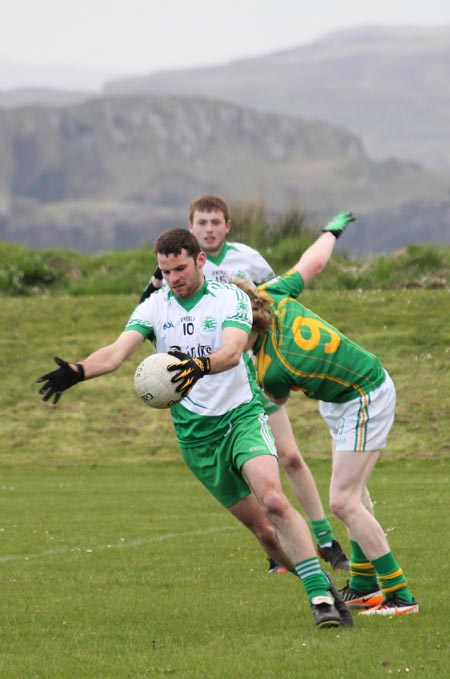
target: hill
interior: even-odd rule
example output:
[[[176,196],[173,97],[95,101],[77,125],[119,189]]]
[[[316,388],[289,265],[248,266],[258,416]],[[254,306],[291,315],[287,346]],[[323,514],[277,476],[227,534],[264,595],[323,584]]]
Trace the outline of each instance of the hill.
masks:
[[[376,162],[369,158],[357,136],[327,123],[261,111],[207,99],[166,96],[95,97],[78,104],[52,106],[44,105],[0,109],[0,238],[36,247],[70,247],[84,252],[131,247],[150,242],[161,229],[187,222],[187,205],[193,197],[208,192],[223,194],[230,203],[262,202],[273,215],[292,205],[301,205],[318,219],[327,219],[336,211],[351,209],[359,215],[359,228],[349,247],[353,253],[385,250],[387,236],[390,248],[423,241],[450,243],[450,232],[445,226],[449,210],[449,181],[425,170],[417,164],[392,160]],[[414,229],[409,227],[408,214],[414,215]],[[434,220],[429,219],[430,205],[434,210]]]
[[[385,159],[393,156],[414,161],[436,171],[450,172],[450,139],[448,133],[448,122],[450,118],[450,26],[439,28],[405,28],[367,27],[336,32],[303,46],[255,58],[243,59],[215,67],[159,72],[142,77],[108,82],[103,90],[108,94],[167,94],[218,98],[263,110],[325,120],[333,124],[346,127],[361,138],[370,156],[377,159]]]

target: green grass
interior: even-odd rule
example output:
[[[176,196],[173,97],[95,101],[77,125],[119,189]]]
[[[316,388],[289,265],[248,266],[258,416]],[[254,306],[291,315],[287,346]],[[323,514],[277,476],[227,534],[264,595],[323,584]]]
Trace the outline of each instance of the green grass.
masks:
[[[53,354],[74,360],[117,337],[135,303],[135,295],[75,297],[68,296],[3,298],[0,307],[1,336],[0,341],[0,434],[2,446],[0,473],[0,577],[2,597],[0,624],[0,679],[118,679],[171,676],[187,679],[334,679],[390,677],[397,674],[426,677],[444,677],[448,672],[449,617],[445,602],[450,514],[448,497],[450,354],[449,291],[445,290],[317,291],[305,293],[305,302],[380,357],[394,378],[398,393],[397,417],[391,437],[370,483],[378,517],[420,603],[421,615],[396,620],[355,617],[354,629],[316,631],[302,588],[291,575],[267,577],[265,559],[255,539],[203,490],[181,462],[168,412],[147,409],[133,392],[132,379],[135,367],[150,347],[143,347],[115,374],[77,386],[65,394],[56,408],[40,401],[35,378],[52,367]],[[329,437],[314,403],[297,393],[288,404],[298,442],[315,475],[322,497],[326,498],[330,470]],[[333,520],[338,539],[348,545],[342,525]],[[340,587],[346,582],[342,574],[336,578]]]
[[[63,395],[60,406],[54,408],[41,402],[37,394],[36,377],[53,368],[53,356],[58,355],[68,360],[78,360],[96,348],[112,341],[124,326],[135,303],[135,296],[52,297],[4,298],[0,307],[0,320],[6,331],[0,338],[0,376],[3,387],[0,393],[0,435],[6,443],[2,456],[4,462],[85,463],[111,461],[144,461],[160,456],[176,458],[178,454],[174,441],[169,413],[145,410],[133,390],[132,381],[135,368],[151,348],[147,343],[127,361],[118,372],[77,386]],[[304,302],[355,340],[380,357],[394,379],[398,394],[397,418],[385,455],[386,459],[447,458],[450,451],[448,432],[450,380],[450,317],[448,313],[450,293],[446,290],[344,291],[335,294],[319,291],[304,294]],[[317,403],[297,394],[291,400],[289,408],[299,442],[306,455],[328,459],[329,451],[328,434],[317,412]],[[145,428],[136,425],[145,418]]]
[[[0,677],[7,679],[114,679],[174,676],[186,679],[254,679],[341,677],[385,677],[410,670],[411,676],[444,677],[448,664],[448,610],[442,604],[442,593],[447,591],[447,562],[444,544],[450,528],[447,495],[448,469],[439,462],[381,463],[371,485],[378,513],[422,607],[420,616],[392,620],[355,617],[353,629],[316,631],[301,585],[291,576],[267,576],[265,559],[254,538],[207,495],[180,462],[153,461],[145,464],[45,467],[3,466],[0,498],[2,555],[0,559],[2,594]],[[326,486],[329,469],[325,461],[311,462],[322,491]],[[337,579],[339,586],[345,582],[342,574]]]
[[[103,252],[91,255],[60,249],[34,249],[14,243],[0,241],[0,296],[25,296],[47,294],[54,296],[68,294],[77,296],[115,294],[132,294],[137,301],[156,266],[156,260],[151,245],[127,251]],[[450,270],[450,248],[433,245],[412,245],[401,250],[371,258],[354,259],[336,251],[323,273],[310,283],[311,289],[336,291],[341,290],[411,288],[448,289]],[[303,212],[296,210],[286,212],[272,226],[261,207],[251,206],[237,212],[233,219],[232,240],[245,242],[257,248],[270,263],[274,271],[281,273],[292,267],[306,248],[317,238],[318,226],[307,222]]]

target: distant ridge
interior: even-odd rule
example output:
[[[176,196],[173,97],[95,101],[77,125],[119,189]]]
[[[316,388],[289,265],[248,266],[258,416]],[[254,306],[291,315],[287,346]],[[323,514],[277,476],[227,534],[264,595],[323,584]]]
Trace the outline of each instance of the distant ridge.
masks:
[[[0,238],[38,247],[68,247],[87,252],[131,247],[150,242],[161,229],[186,224],[188,204],[192,198],[206,192],[222,194],[230,203],[263,202],[269,214],[278,214],[293,206],[302,206],[312,215],[323,220],[346,208],[358,213],[358,228],[345,246],[353,252],[375,252],[413,242],[449,242],[450,230],[443,227],[448,216],[449,184],[415,164],[396,161],[374,162],[367,156],[359,139],[344,129],[326,123],[265,112],[201,98],[161,96],[97,97],[72,106],[28,106],[0,110]],[[429,219],[429,205],[433,205],[433,221]]]
[[[167,94],[186,96],[196,95],[225,100],[264,110],[297,115],[307,118],[318,118],[349,129],[361,138],[369,155],[374,158],[385,159],[392,156],[415,161],[434,171],[450,173],[450,136],[447,129],[450,116],[450,27],[398,27],[366,26],[327,34],[314,42],[294,48],[213,67],[159,72],[147,76],[111,81],[105,85],[104,92],[110,94]]]

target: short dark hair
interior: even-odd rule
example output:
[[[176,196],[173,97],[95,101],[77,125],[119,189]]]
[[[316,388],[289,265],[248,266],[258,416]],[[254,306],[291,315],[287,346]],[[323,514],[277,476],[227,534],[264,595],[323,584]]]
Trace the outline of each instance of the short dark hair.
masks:
[[[167,256],[172,254],[177,255],[181,254],[183,249],[196,260],[201,251],[200,246],[196,238],[191,232],[184,228],[172,228],[161,233],[156,239],[154,243],[154,252],[157,254],[161,254]]]
[[[226,202],[218,196],[210,195],[204,195],[191,202],[189,210],[189,219],[192,224],[195,211],[209,212],[216,211],[220,211],[224,214],[225,222],[230,221],[230,215],[228,206]]]

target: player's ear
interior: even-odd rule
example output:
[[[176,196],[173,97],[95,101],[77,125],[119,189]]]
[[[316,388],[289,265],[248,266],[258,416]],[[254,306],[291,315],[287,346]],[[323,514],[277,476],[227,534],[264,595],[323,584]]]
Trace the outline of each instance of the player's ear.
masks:
[[[231,228],[232,222],[231,224],[231,220],[228,220],[226,223],[226,234],[228,234]]]
[[[196,262],[198,267],[202,269],[204,266],[207,260],[206,254],[202,251],[201,251],[197,257],[197,261]]]

